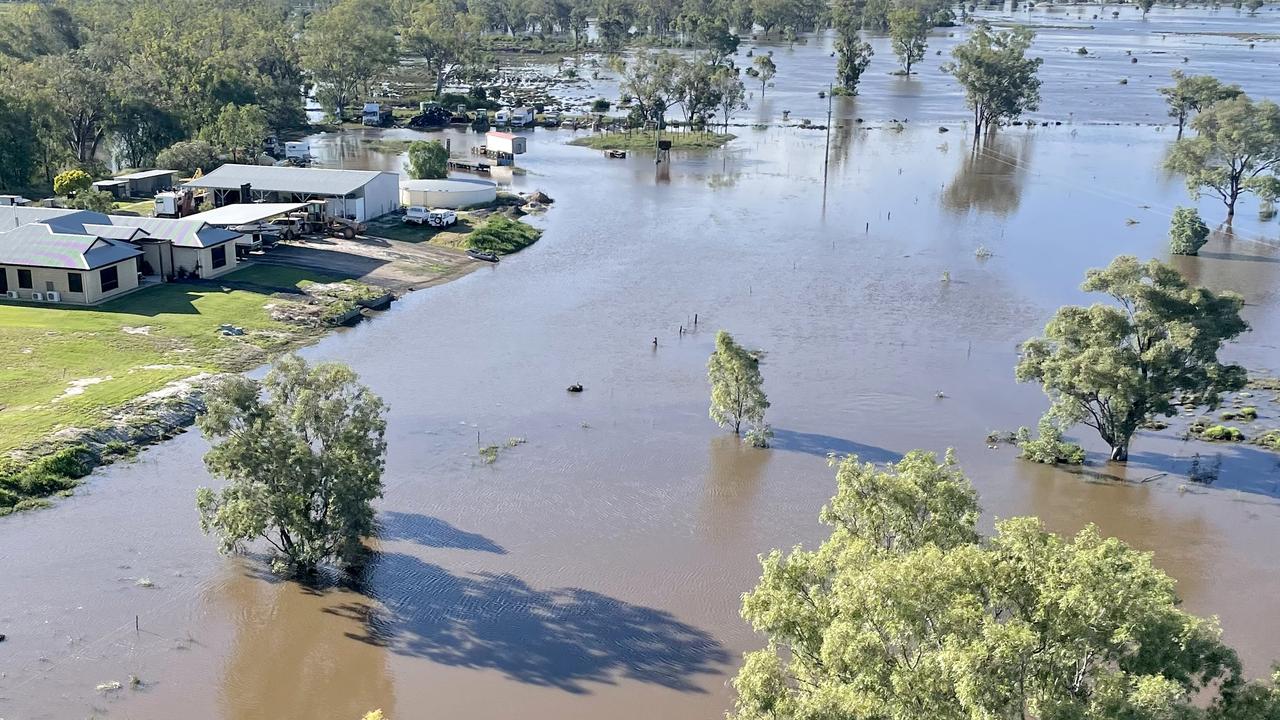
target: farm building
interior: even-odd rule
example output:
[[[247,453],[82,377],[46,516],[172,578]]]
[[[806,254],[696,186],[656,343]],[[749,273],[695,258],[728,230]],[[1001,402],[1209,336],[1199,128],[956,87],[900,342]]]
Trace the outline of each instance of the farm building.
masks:
[[[505,153],[513,155],[525,153],[527,148],[527,137],[507,132],[495,131],[488,131],[486,135],[486,147],[488,151],[496,153]]]
[[[150,197],[155,195],[159,192],[173,187],[176,172],[171,170],[147,170],[115,176],[114,178],[93,182],[92,187],[96,190],[108,192],[117,198],[136,197]]]
[[[246,165],[231,164],[222,166],[199,178],[186,182],[183,187],[211,190],[215,207],[246,202],[296,203],[325,200],[329,215],[363,221],[373,219],[395,211],[399,208],[398,175],[392,172]]]
[[[496,182],[480,179],[455,179],[429,179],[405,181],[400,186],[402,203],[407,206],[422,206],[432,208],[450,208],[455,209],[487,204],[493,202],[497,195],[497,186]]]
[[[49,208],[0,207],[0,298],[76,304],[94,304],[136,289],[147,276],[156,282],[182,276],[209,278],[224,274],[236,268],[234,245],[240,234],[197,221],[108,215],[89,211]]]

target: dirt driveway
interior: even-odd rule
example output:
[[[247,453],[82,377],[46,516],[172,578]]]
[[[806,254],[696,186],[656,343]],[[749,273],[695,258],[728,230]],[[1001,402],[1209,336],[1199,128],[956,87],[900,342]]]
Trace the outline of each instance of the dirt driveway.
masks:
[[[310,238],[278,243],[274,248],[252,257],[253,262],[291,266],[331,273],[359,280],[401,293],[446,282],[469,272],[483,264],[469,258],[464,251],[423,243],[416,243],[362,236],[351,240],[330,237]]]

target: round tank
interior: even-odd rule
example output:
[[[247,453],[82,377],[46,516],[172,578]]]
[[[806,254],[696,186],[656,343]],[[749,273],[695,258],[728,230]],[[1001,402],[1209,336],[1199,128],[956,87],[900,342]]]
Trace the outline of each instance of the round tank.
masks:
[[[456,209],[491,203],[497,198],[497,183],[488,180],[465,178],[414,180],[405,181],[400,184],[401,203],[406,206],[423,206],[431,208],[447,208]]]

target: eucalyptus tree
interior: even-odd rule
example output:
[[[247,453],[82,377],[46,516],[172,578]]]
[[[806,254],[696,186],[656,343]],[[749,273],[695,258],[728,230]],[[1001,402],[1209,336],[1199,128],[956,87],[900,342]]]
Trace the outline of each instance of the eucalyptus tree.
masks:
[[[1226,223],[1231,224],[1239,198],[1246,193],[1269,192],[1280,169],[1280,106],[1271,101],[1251,101],[1246,95],[1216,102],[1201,110],[1191,124],[1198,136],[1178,140],[1165,163],[1167,168],[1185,175],[1188,188],[1197,197],[1207,191],[1219,197],[1227,208]]]
[[[402,32],[402,44],[406,54],[423,59],[432,80],[435,96],[440,96],[446,84],[457,79],[468,67],[477,64],[480,58],[480,38],[483,28],[483,21],[479,16],[458,9],[453,2],[446,0],[427,0],[415,6],[409,26]]]
[[[899,7],[891,11],[889,17],[889,30],[892,46],[902,65],[905,74],[910,75],[912,67],[923,59],[927,48],[927,36],[930,25],[923,11],[914,7]]]
[[[344,364],[324,363],[311,367],[295,355],[279,359],[262,382],[238,375],[221,380],[206,396],[207,409],[196,423],[213,445],[203,458],[210,472],[227,483],[220,491],[201,487],[196,496],[203,531],[217,535],[222,552],[238,551],[251,541],[263,540],[278,553],[276,566],[306,572],[329,560],[352,565],[363,555],[362,539],[374,533],[373,500],[381,496],[386,442],[385,406]]]
[[[915,451],[881,469],[851,457],[838,462],[836,494],[819,516],[832,532],[816,549],[775,550],[763,557],[760,583],[742,599],[742,616],[768,640],[764,648],[747,653],[733,683],[737,694],[731,720],[824,720],[832,718],[926,718],[945,720],[1108,718],[1139,720],[1247,717],[1233,712],[1242,694],[1258,712],[1278,706],[1272,687],[1243,684],[1240,660],[1221,640],[1217,622],[1196,617],[1181,608],[1174,580],[1154,565],[1151,556],[1088,527],[1069,538],[1047,532],[1036,517],[998,520],[991,538],[979,538],[977,495],[949,452],[941,463],[932,453]]]
[[[1177,120],[1178,138],[1182,137],[1186,123],[1192,118],[1195,113],[1219,101],[1236,98],[1244,94],[1242,89],[1237,85],[1225,85],[1210,75],[1189,76],[1178,69],[1171,73],[1174,80],[1173,86],[1159,88],[1158,92],[1164,97],[1169,107],[1169,116]]]
[[[759,353],[750,351],[740,346],[728,332],[722,330],[717,333],[715,349],[708,362],[708,378],[711,388],[710,417],[719,425],[740,435],[743,421],[759,428],[763,426],[764,415],[769,405],[763,386]]]
[[[983,21],[976,23],[967,40],[953,50],[954,61],[948,68],[965,90],[967,103],[973,114],[975,144],[984,133],[1003,122],[1015,119],[1024,113],[1038,109],[1040,81],[1036,74],[1043,60],[1026,56],[1034,36],[1031,30],[1021,26],[1005,31],[993,31],[989,23]]]
[[[1173,254],[1184,255],[1197,255],[1200,248],[1206,244],[1210,231],[1199,215],[1195,208],[1185,207],[1177,207],[1173,214],[1169,233],[1170,239],[1170,250]]]
[[[396,64],[398,55],[396,34],[390,21],[391,15],[389,7],[374,0],[339,0],[335,4],[313,16],[307,24],[303,38],[301,55],[303,67],[317,87],[317,98],[340,119],[344,118],[347,107],[370,94],[374,81]]]
[[[1244,301],[1237,295],[1190,286],[1176,270],[1157,261],[1140,262],[1134,256],[1120,256],[1104,269],[1089,269],[1081,289],[1107,295],[1113,303],[1061,307],[1047,325],[1042,336],[1023,342],[1015,375],[1020,382],[1039,382],[1051,401],[1050,414],[1061,420],[1080,422],[1094,429],[1111,449],[1111,461],[1126,462],[1132,436],[1147,418],[1158,415],[1171,416],[1178,411],[1173,403],[1177,394],[1194,405],[1217,406],[1222,393],[1241,389],[1247,380],[1244,367],[1222,362],[1217,355],[1224,344],[1249,329],[1239,314]]]

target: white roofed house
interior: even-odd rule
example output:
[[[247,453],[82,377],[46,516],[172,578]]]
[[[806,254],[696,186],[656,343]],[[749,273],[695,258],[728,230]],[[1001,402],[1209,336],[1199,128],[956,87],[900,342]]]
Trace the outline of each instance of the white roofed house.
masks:
[[[97,212],[49,208],[0,207],[0,297],[11,300],[81,304],[95,304],[139,288],[145,275],[161,280],[185,277],[212,278],[236,268],[235,242],[241,235],[197,221],[106,215]]]
[[[363,222],[397,211],[399,207],[399,175],[393,172],[227,164],[183,185],[188,188],[206,189],[212,192],[215,207],[236,203],[264,202],[269,203],[302,203],[323,199],[329,216],[344,217]]]

